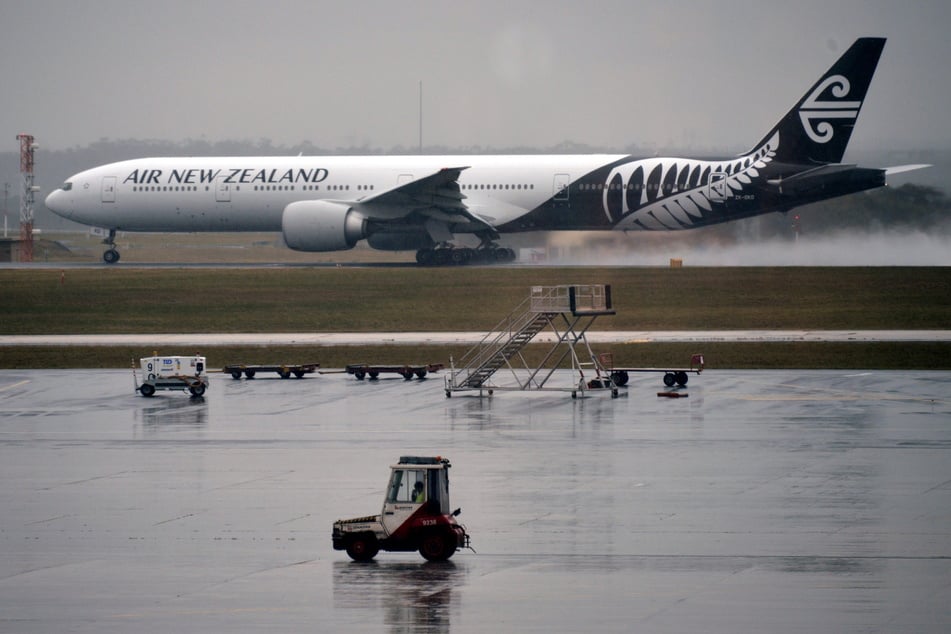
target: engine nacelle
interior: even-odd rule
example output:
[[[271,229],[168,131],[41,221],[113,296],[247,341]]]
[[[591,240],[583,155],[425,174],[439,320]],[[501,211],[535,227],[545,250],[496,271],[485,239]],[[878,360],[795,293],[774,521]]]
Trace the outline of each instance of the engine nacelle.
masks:
[[[345,250],[353,248],[358,241],[367,237],[366,231],[367,221],[362,215],[345,205],[326,201],[298,201],[285,206],[282,218],[283,239],[289,248],[300,251],[316,252]]]

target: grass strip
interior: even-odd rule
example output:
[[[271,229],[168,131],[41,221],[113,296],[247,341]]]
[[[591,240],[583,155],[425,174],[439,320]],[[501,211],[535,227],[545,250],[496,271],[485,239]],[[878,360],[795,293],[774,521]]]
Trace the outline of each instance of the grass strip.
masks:
[[[532,285],[611,284],[617,315],[598,319],[597,330],[830,329],[945,329],[951,325],[951,268],[599,268],[471,267],[449,268],[310,268],[178,269],[105,268],[61,270],[0,270],[0,334],[36,334],[250,332],[488,331],[527,297]]]
[[[154,269],[106,267],[89,269],[13,269],[0,271],[0,334],[201,333],[487,331],[521,303],[534,285],[611,284],[617,316],[598,318],[596,330],[897,329],[947,329],[951,324],[951,269],[942,267],[768,268],[683,268],[501,267],[427,268],[403,267]],[[715,343],[699,344],[617,344],[598,351],[612,351],[617,366],[685,365],[691,353],[704,352],[710,368],[951,369],[951,350],[946,343],[845,342],[841,343]],[[317,362],[327,369],[353,363],[448,363],[450,356],[460,358],[467,347],[437,346],[261,346],[221,347],[203,349],[212,367],[233,363]],[[0,368],[128,368],[134,359],[151,354],[155,345],[136,347],[0,347]],[[525,354],[533,363],[549,346],[532,345]],[[193,354],[194,350],[161,350],[161,354]]]

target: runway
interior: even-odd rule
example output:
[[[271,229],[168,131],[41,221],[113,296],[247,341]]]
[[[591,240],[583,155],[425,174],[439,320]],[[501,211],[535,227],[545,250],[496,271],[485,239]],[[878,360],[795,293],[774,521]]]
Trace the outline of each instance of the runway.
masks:
[[[476,344],[487,335],[483,332],[317,332],[313,333],[237,333],[145,334],[27,335],[0,335],[0,346],[124,346],[150,344],[176,346],[269,345],[340,346],[351,345],[431,345]],[[719,330],[715,331],[589,331],[585,336],[591,343],[740,342],[774,343],[781,342],[867,342],[890,341],[919,342],[951,342],[951,330]],[[557,339],[553,332],[541,332],[532,339],[537,343],[554,343]]]
[[[1,371],[0,381],[0,632],[256,631],[479,632],[597,631],[602,632],[948,632],[951,622],[951,372],[710,371],[691,379],[688,398],[660,399],[660,377],[639,374],[615,400],[603,393],[575,400],[562,393],[497,393],[493,398],[444,394],[442,379],[358,381],[346,374],[240,380],[216,374],[204,399],[166,391],[150,399],[135,395],[128,371]],[[379,512],[389,465],[408,453],[452,458],[451,507],[460,507],[476,552],[461,551],[446,565],[426,564],[417,553],[381,553],[371,565],[356,564],[330,546],[333,520]]]

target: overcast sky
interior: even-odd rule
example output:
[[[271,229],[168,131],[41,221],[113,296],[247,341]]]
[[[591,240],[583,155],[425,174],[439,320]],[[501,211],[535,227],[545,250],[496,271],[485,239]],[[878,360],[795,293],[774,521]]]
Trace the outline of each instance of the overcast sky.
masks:
[[[266,1],[0,0],[0,75],[3,87],[0,127],[13,151],[17,132],[31,132],[47,150],[83,146],[103,138],[235,140],[269,139],[278,145],[416,147],[418,143],[418,90],[423,81],[424,144],[465,148],[549,147],[567,141],[618,150],[633,143],[652,148],[744,149],[754,144],[858,36],[883,36],[889,39],[853,138],[852,149],[951,147],[951,2],[944,0],[673,1],[531,2],[484,0],[477,2],[432,2],[276,0]]]

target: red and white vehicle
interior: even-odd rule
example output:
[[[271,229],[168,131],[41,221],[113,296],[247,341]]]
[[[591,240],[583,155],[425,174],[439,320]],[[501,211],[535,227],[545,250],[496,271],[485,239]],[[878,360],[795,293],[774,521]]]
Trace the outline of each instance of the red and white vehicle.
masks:
[[[381,515],[335,521],[333,528],[332,542],[334,550],[345,550],[354,561],[368,561],[373,559],[380,550],[408,552],[418,550],[423,557],[430,561],[443,561],[449,559],[458,548],[469,548],[469,536],[462,525],[455,521],[461,510],[450,511],[448,471],[451,466],[449,460],[441,457],[404,456],[400,458],[399,463],[390,467],[392,471]]]

